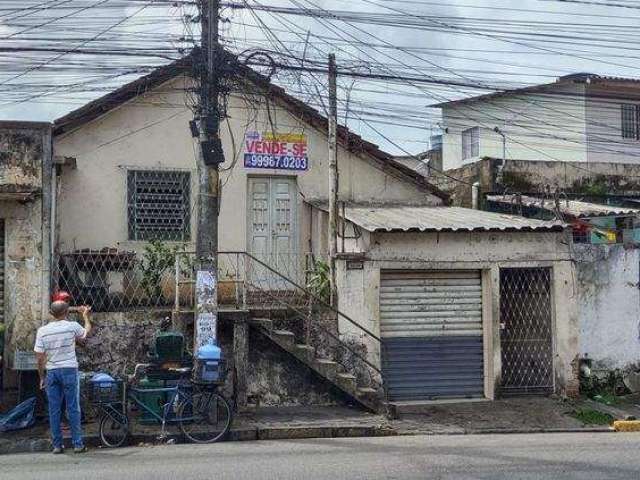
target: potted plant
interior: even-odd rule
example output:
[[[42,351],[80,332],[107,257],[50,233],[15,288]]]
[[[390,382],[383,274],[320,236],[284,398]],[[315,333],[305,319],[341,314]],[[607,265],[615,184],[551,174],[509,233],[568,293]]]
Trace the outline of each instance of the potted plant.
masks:
[[[236,302],[237,284],[235,280],[235,276],[232,271],[220,269],[217,288],[218,290],[217,295],[219,304],[232,304]]]

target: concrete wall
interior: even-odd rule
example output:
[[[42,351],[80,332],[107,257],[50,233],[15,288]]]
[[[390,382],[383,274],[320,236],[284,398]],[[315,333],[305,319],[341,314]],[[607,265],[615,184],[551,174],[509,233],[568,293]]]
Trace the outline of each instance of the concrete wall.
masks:
[[[55,155],[76,157],[78,169],[67,171],[63,174],[59,210],[59,251],[117,246],[125,249],[139,250],[142,244],[127,240],[126,193],[126,171],[130,168],[185,169],[191,171],[193,184],[192,199],[193,207],[197,198],[196,179],[196,144],[191,137],[188,126],[193,114],[185,106],[184,79],[176,79],[125,104],[74,131],[54,138]],[[327,148],[326,135],[293,115],[284,106],[271,100],[267,109],[264,96],[249,95],[229,97],[227,121],[223,122],[221,129],[226,161],[221,168],[222,197],[221,204],[220,250],[245,250],[247,241],[247,180],[251,175],[287,176],[296,178],[299,192],[297,203],[300,251],[308,251],[311,226],[310,210],[302,202],[328,199]],[[342,147],[339,152],[341,200],[363,202],[374,201],[425,204],[439,203],[439,199],[375,166],[363,156],[347,153]],[[281,133],[304,133],[307,137],[310,165],[308,172],[288,172],[244,169],[242,158],[244,135],[249,130],[272,130]],[[195,215],[191,215],[194,223],[191,231],[195,233]]]
[[[495,132],[493,128],[498,127],[507,136],[506,149],[506,158],[524,160],[541,160],[587,162],[584,93],[584,84],[556,85],[546,93],[515,94],[442,107],[443,127],[449,129],[443,136],[443,170],[450,170],[486,157],[502,158],[502,136]],[[476,126],[480,128],[480,144],[478,158],[462,159],[462,131]]]
[[[619,245],[574,245],[577,262],[576,266],[580,303],[580,354],[594,360],[596,368],[610,369],[637,366],[640,362],[640,249]]]
[[[12,371],[15,350],[32,350],[36,330],[44,321],[48,307],[49,287],[50,253],[49,249],[51,153],[51,131],[48,125],[27,123],[13,124],[2,122],[0,126],[0,143],[2,151],[0,155],[0,172],[3,191],[34,191],[33,196],[22,202],[0,198],[0,218],[5,222],[5,254],[4,317],[6,330],[3,360],[4,372],[4,387],[12,387],[15,383],[15,377]]]
[[[577,373],[574,368],[578,354],[578,332],[577,293],[574,273],[567,244],[567,233],[526,232],[502,233],[380,233],[372,234],[370,250],[365,254],[363,270],[351,270],[347,268],[348,258],[338,261],[339,310],[376,335],[380,333],[379,294],[381,269],[414,269],[427,270],[450,269],[473,269],[483,271],[483,285],[485,337],[485,396],[493,398],[500,384],[501,366],[500,346],[499,289],[499,268],[548,267],[553,268],[554,328],[555,353],[554,364],[557,392],[574,395],[578,392]],[[341,334],[358,336],[368,343],[370,358],[379,361],[377,342],[373,342],[343,319],[340,323]]]
[[[580,163],[571,162],[507,160],[499,178],[499,159],[486,158],[479,161],[447,172],[447,176],[435,173],[429,178],[430,182],[450,195],[452,205],[471,207],[471,185],[476,182],[480,182],[480,193],[484,193],[508,191],[510,193],[541,193],[546,191],[547,185],[552,190],[558,188],[568,192],[592,196],[609,194],[628,195],[640,195],[640,164],[602,162],[589,164],[588,169]]]
[[[251,328],[248,337],[248,361],[246,375],[246,387],[249,404],[266,405],[316,405],[342,403],[342,397],[291,356],[273,347],[271,341]],[[117,313],[93,313],[93,320],[95,329],[86,346],[77,348],[80,366],[83,371],[106,372],[118,375],[131,374],[136,363],[145,363],[147,359],[147,352],[164,318],[170,315],[170,312],[121,312]],[[219,323],[218,338],[226,362],[228,374],[223,390],[227,398],[235,398],[233,377],[234,363],[233,321],[225,316]],[[191,331],[187,329],[186,336],[190,338]]]

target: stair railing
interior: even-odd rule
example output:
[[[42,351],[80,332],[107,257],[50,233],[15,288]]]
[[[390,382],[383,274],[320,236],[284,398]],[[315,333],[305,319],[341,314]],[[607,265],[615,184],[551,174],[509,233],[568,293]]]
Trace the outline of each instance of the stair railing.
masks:
[[[368,356],[369,349],[374,348],[381,363],[383,352],[383,346],[380,337],[312,292],[308,289],[278,270],[277,265],[272,265],[250,253],[239,251],[219,252],[218,259],[219,269],[227,269],[222,273],[233,281],[243,292],[235,294],[242,299],[243,304],[237,306],[246,310],[263,311],[269,314],[280,311],[286,311],[290,320],[292,311],[303,323],[305,331],[302,336],[309,338],[309,329],[316,329],[322,336],[323,340],[329,339],[338,350],[332,349],[334,354],[332,359],[343,366],[346,373],[355,373],[360,381],[366,373],[369,386],[374,387],[386,398],[386,387],[381,367],[373,363]],[[323,312],[335,318],[335,332],[319,321],[313,321]],[[349,337],[343,333],[341,339],[340,324],[348,325],[350,330],[357,333],[360,338],[351,343],[344,339]]]

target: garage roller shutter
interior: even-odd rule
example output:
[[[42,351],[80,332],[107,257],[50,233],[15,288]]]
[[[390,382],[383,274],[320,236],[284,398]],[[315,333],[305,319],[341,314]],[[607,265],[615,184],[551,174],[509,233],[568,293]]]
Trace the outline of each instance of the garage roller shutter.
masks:
[[[381,277],[380,304],[381,334],[385,349],[383,367],[391,400],[417,400],[444,397],[471,397],[483,395],[483,374],[482,293],[480,272],[475,270],[468,271],[383,272]]]

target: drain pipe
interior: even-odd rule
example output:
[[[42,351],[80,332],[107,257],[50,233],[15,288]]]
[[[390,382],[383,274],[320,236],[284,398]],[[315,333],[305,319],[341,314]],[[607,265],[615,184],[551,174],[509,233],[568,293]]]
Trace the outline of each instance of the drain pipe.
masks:
[[[479,194],[480,184],[479,182],[475,182],[472,186],[472,196],[471,200],[472,208],[476,210],[479,210],[480,205],[479,204]]]

